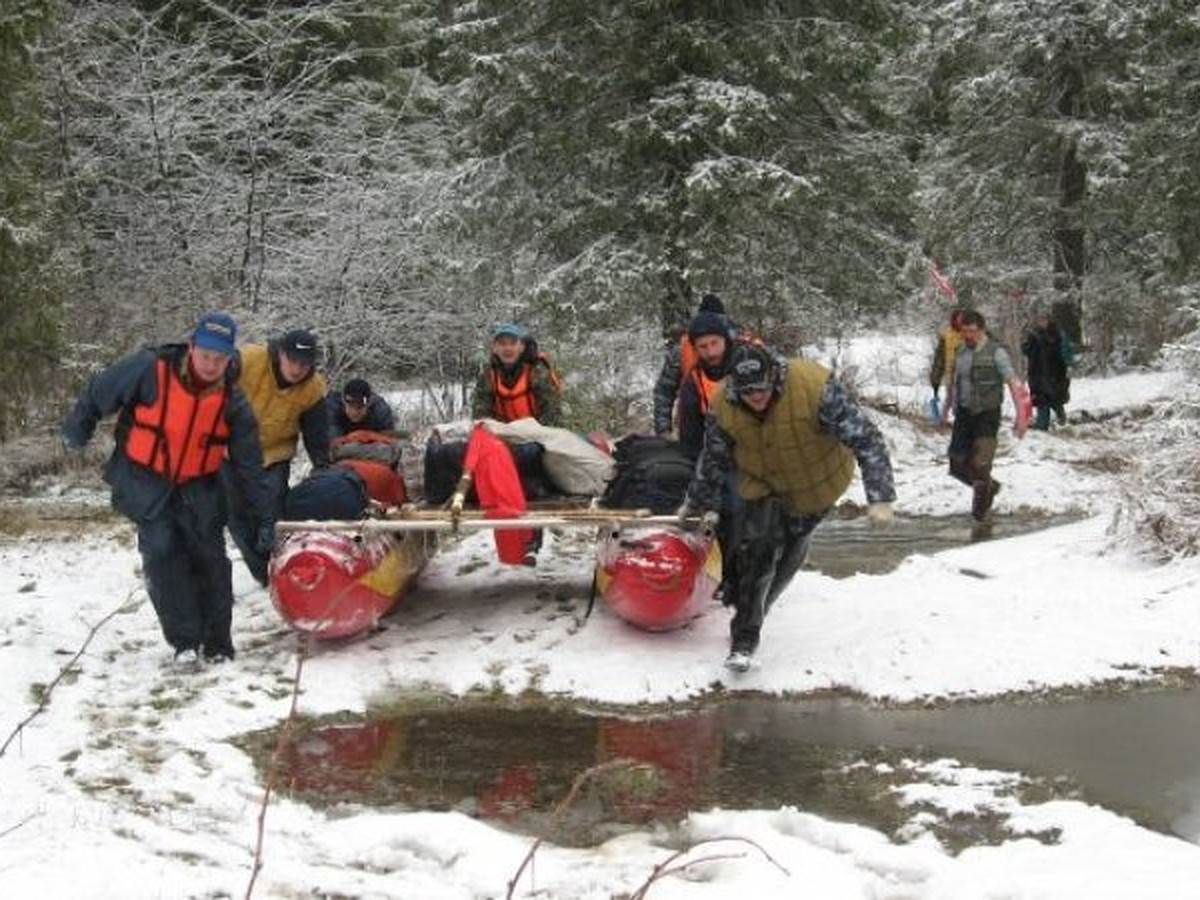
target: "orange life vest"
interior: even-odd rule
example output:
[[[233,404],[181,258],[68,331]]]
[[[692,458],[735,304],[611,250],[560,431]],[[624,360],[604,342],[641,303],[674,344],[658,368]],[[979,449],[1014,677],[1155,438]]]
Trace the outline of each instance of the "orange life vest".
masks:
[[[680,366],[681,380],[686,379],[697,365],[699,361],[699,356],[692,342],[690,335],[685,331],[680,338]]]
[[[505,384],[497,367],[493,366],[489,369],[494,398],[493,405],[493,416],[501,422],[510,422],[525,418],[537,419],[540,411],[537,407],[537,399],[533,391],[533,366],[539,364],[545,365],[551,385],[558,385],[558,377],[545,353],[538,353],[535,360],[522,365],[520,373],[512,385]]]
[[[230,431],[224,416],[228,392],[226,388],[207,390],[197,394],[182,382],[177,372],[165,357],[156,361],[157,384],[155,401],[133,407],[124,443],[124,452],[134,462],[147,467],[176,484],[216,473],[225,459]]]
[[[706,416],[714,399],[717,395],[723,382],[723,378],[714,379],[707,375],[702,366],[696,364],[689,373],[687,377],[691,378],[696,384],[699,403],[699,410],[702,417]]]

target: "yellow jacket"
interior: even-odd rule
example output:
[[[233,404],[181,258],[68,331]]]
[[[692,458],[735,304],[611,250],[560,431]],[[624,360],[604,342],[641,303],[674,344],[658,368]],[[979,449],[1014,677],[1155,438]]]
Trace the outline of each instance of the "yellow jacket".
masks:
[[[956,351],[963,341],[960,332],[952,327],[948,326],[939,333],[939,341],[941,345],[940,357],[943,363],[940,381],[941,386],[948,386],[952,380]]]
[[[263,345],[249,344],[241,347],[239,384],[246,396],[258,423],[264,466],[292,459],[295,454],[298,438],[303,428],[306,449],[314,464],[323,465],[328,461],[328,435],[324,399],[327,392],[327,384],[323,374],[314,370],[310,376],[296,384],[281,387],[274,371],[271,349]]]

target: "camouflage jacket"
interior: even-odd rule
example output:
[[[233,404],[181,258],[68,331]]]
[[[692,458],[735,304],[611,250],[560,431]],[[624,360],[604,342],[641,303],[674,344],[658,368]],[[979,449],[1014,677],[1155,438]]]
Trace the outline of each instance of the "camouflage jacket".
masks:
[[[656,435],[663,435],[671,432],[673,424],[673,408],[682,381],[682,358],[680,338],[676,337],[666,341],[665,358],[653,390],[653,430]]]

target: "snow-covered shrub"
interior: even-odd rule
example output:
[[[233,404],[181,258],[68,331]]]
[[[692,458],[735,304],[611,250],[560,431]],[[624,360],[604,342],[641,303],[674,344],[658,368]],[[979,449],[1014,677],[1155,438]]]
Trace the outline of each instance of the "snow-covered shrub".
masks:
[[[1195,331],[1163,349],[1167,362],[1181,367],[1191,375],[1178,395],[1152,418],[1141,431],[1132,455],[1134,464],[1130,477],[1123,482],[1123,493],[1113,531],[1116,540],[1161,559],[1200,554],[1200,331]]]

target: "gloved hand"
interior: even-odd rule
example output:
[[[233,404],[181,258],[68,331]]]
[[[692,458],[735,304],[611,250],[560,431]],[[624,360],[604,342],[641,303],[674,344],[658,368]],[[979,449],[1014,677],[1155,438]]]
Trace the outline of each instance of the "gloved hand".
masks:
[[[869,525],[873,528],[888,528],[894,523],[894,512],[892,503],[885,501],[869,502],[867,513]]]
[[[273,549],[276,541],[276,532],[275,525],[273,521],[268,520],[260,523],[255,533],[254,546],[254,550],[260,555],[264,557],[269,556]]]
[[[706,511],[686,501],[676,510],[676,516],[681,527],[689,527],[698,517],[702,528],[715,529],[719,521],[719,514],[715,511],[710,510]]]
[[[63,459],[65,469],[72,472],[81,472],[86,466],[86,447],[83,445],[76,445],[64,438],[62,442]]]

